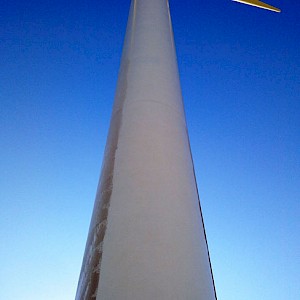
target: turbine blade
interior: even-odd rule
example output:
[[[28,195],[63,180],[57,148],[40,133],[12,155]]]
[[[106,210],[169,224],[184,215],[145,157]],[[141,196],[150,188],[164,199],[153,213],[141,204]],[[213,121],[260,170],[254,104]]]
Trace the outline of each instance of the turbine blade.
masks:
[[[233,0],[231,1],[238,2],[246,4],[257,7],[277,12],[280,12],[281,10],[277,8],[263,2],[258,0]]]

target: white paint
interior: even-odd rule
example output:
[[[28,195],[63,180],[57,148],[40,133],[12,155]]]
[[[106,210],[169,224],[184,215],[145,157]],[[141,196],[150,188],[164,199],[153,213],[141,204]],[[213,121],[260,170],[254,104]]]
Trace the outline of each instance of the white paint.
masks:
[[[198,201],[198,196],[188,138],[179,80],[178,71],[168,4],[167,0],[132,0],[115,102],[104,162],[98,190],[76,299],[119,300],[216,300],[202,219]],[[91,288],[96,280],[99,284]]]

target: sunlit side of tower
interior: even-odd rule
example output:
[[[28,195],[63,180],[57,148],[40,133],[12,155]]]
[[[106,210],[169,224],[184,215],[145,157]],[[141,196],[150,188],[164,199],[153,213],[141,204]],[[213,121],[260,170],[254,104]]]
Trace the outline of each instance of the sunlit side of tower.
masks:
[[[194,172],[183,106],[168,1],[166,0],[132,0],[123,51],[115,100],[100,179],[76,295],[76,300],[215,300],[216,297]]]

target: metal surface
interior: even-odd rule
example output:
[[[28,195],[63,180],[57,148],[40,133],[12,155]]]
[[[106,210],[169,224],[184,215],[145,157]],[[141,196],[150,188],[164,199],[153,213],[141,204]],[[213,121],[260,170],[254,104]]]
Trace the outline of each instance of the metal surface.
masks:
[[[77,300],[95,299],[100,300],[198,300],[215,300],[216,298],[205,234],[198,196],[183,107],[173,35],[168,3],[166,0],[133,0],[131,4],[115,100],[102,170],[97,193],[76,296]]]

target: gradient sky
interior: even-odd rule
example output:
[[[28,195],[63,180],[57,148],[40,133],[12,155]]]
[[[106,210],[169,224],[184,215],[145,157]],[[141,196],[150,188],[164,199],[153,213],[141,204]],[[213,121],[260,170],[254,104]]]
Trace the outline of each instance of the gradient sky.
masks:
[[[187,120],[216,287],[219,300],[300,300],[300,33],[300,1],[284,0],[271,0],[270,4],[282,8],[282,13],[278,14],[226,0],[194,1],[171,0],[170,4]],[[107,1],[24,0],[8,1],[4,0],[0,9],[0,237],[0,299],[45,300],[74,300],[99,175],[112,106],[130,1],[111,0]]]

